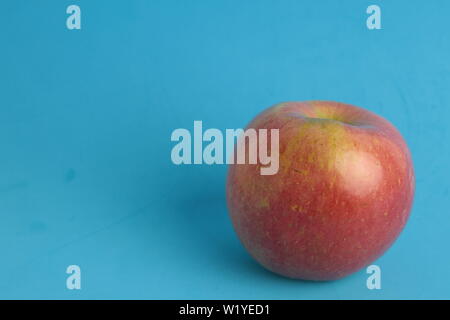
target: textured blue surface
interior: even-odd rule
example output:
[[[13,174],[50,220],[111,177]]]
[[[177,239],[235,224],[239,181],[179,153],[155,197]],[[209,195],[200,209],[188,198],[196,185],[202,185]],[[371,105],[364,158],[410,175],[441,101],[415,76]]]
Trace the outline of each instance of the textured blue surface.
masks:
[[[136,1],[9,1],[2,1],[0,13],[0,298],[164,298],[331,299],[450,298],[449,197],[450,41],[448,23],[449,1],[322,1],[274,0],[244,1],[168,0]],[[362,106],[390,120],[402,132],[412,151],[417,179],[416,197],[411,219],[398,241],[377,263],[382,269],[382,290],[367,290],[365,270],[336,282],[314,283],[289,280],[267,272],[251,260],[238,241],[227,216],[224,193],[226,166],[175,166],[170,162],[171,132],[177,128],[192,128],[194,120],[203,120],[204,127],[224,129],[242,127],[262,109],[283,100],[334,100]],[[82,290],[66,290],[66,266],[77,263],[82,268]],[[372,3],[382,6],[382,29],[370,31],[366,27],[366,7]],[[70,31],[65,27],[67,5],[78,4],[82,11],[82,29]]]

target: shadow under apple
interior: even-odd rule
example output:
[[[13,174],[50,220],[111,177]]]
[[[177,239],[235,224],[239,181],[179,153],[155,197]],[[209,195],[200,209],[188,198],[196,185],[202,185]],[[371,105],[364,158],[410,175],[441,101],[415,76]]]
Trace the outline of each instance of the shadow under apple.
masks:
[[[182,241],[190,243],[187,247],[192,249],[190,253],[192,259],[198,259],[207,263],[209,268],[214,268],[233,277],[230,281],[239,281],[244,277],[256,281],[275,282],[296,285],[319,284],[315,282],[298,280],[286,278],[268,271],[256,262],[245,250],[234,231],[227,211],[225,187],[227,170],[225,166],[195,166],[181,166],[172,170],[173,185],[169,189],[177,188],[177,197],[169,201],[170,210],[177,216],[173,218],[178,222],[176,227],[178,235]]]

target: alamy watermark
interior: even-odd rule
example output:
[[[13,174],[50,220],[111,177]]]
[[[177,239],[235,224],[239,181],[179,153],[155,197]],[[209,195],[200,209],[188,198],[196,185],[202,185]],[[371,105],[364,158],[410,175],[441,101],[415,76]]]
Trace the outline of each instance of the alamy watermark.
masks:
[[[172,149],[171,154],[171,159],[173,163],[177,165],[186,164],[246,164],[261,165],[260,170],[260,175],[273,175],[277,173],[279,168],[279,129],[257,129],[250,128],[245,130],[241,129],[226,129],[224,135],[220,129],[211,128],[203,131],[203,125],[202,121],[194,121],[193,135],[188,129],[180,128],[174,130],[171,135],[171,141],[178,142]],[[235,143],[237,139],[237,144],[235,149]],[[205,146],[202,143],[207,142]]]
[[[81,268],[77,265],[69,265],[66,270],[66,273],[70,275],[66,278],[66,288],[70,290],[80,290],[81,288]]]
[[[67,29],[72,30],[80,30],[81,28],[81,10],[79,6],[75,5],[71,5],[67,7],[66,12],[66,13],[71,15],[67,17],[66,21],[66,25]]]
[[[371,265],[367,267],[366,272],[366,273],[371,275],[367,278],[366,285],[369,290],[375,290],[373,289],[380,290],[381,288],[381,268],[377,265]]]

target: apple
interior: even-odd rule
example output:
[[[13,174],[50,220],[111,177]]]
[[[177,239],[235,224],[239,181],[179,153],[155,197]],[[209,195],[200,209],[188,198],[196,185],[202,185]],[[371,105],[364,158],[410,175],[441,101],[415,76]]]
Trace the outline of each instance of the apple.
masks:
[[[229,166],[227,181],[227,202],[233,226],[240,240],[251,256],[267,269],[290,278],[321,281],[338,279],[350,274],[369,264],[379,257],[393,244],[408,220],[414,195],[415,181],[411,156],[405,141],[395,127],[383,118],[367,110],[347,104],[327,101],[284,102],[265,110],[252,121],[247,128],[262,129],[279,129],[279,169],[276,175],[260,175],[259,164],[235,164]]]

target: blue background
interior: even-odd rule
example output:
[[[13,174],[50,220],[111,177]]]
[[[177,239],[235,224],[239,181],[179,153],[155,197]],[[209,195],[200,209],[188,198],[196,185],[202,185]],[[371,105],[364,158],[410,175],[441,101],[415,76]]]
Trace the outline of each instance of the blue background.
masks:
[[[449,1],[356,1],[242,0],[56,1],[9,1],[0,4],[0,298],[52,298],[75,299],[119,298],[330,299],[450,298],[449,192],[450,46],[448,31]],[[317,283],[289,280],[267,272],[249,258],[232,230],[225,203],[226,166],[174,166],[170,160],[171,132],[177,128],[193,128],[193,120],[202,120],[205,128],[241,128],[264,108],[284,100],[335,100],[362,106],[387,118],[399,128],[413,151],[417,182],[415,202],[410,221],[398,241],[377,263],[382,269],[382,290],[367,290],[365,270],[335,282]],[[366,29],[366,7],[376,3],[382,8],[382,31]],[[66,268],[73,263],[82,269],[82,290],[66,290]],[[75,3],[82,9],[82,30],[66,29],[66,8]]]

